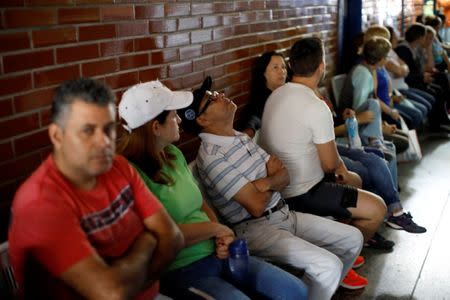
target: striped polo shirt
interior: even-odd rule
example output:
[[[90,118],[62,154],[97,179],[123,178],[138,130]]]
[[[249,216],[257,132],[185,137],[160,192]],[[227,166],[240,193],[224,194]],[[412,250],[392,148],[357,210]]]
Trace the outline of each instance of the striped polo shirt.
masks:
[[[246,209],[233,199],[234,195],[244,186],[248,183],[267,176],[266,163],[269,159],[269,155],[260,147],[257,145],[245,134],[235,131],[235,136],[221,136],[205,133],[199,135],[202,141],[197,157],[197,164],[199,176],[203,183],[209,199],[225,221],[232,224],[239,222],[251,216]],[[281,198],[280,192],[273,192],[272,198],[268,204],[267,209],[274,207]]]

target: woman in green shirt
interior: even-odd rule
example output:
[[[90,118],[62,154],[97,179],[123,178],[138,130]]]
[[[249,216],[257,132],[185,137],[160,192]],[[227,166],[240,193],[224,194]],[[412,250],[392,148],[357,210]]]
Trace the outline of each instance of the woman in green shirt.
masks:
[[[118,141],[118,152],[126,157],[135,167],[151,191],[156,195],[183,232],[186,244],[161,279],[161,292],[174,298],[185,299],[196,298],[205,293],[216,299],[249,299],[250,297],[274,299],[307,299],[307,288],[298,278],[270,264],[250,256],[246,283],[233,279],[227,271],[228,246],[234,239],[234,233],[230,228],[219,223],[215,215],[205,202],[192,174],[181,151],[171,143],[179,140],[179,125],[181,121],[176,111],[191,104],[193,96],[191,92],[172,92],[159,82],[155,81],[134,86],[125,92],[119,105],[119,116],[127,123],[123,125],[129,133],[124,133]]]

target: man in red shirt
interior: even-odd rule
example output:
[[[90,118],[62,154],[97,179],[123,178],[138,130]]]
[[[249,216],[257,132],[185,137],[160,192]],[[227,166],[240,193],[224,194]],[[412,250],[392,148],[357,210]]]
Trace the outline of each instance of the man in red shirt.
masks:
[[[145,186],[139,176],[123,157],[114,155],[116,131],[114,98],[110,89],[96,81],[82,78],[64,83],[56,90],[52,106],[52,122],[48,129],[54,151],[20,188],[16,193],[12,208],[12,219],[9,231],[9,243],[12,266],[19,286],[19,297],[38,299],[152,299],[158,292],[158,278],[163,269],[175,256],[184,243],[182,234],[156,198]]]

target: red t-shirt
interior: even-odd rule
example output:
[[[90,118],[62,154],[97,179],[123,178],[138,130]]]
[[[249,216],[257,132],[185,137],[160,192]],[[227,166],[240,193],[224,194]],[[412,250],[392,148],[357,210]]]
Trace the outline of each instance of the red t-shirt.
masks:
[[[9,248],[12,266],[21,292],[27,288],[24,283],[25,277],[28,272],[29,261],[35,261],[41,268],[33,269],[33,279],[52,285],[47,287],[55,293],[55,299],[62,299],[63,288],[52,284],[63,285],[57,277],[76,263],[96,252],[107,261],[121,257],[144,229],[143,220],[161,209],[161,204],[153,194],[146,187],[136,172],[122,156],[116,156],[109,171],[97,177],[96,185],[92,190],[82,191],[74,187],[57,169],[51,154],[45,161],[17,191],[12,206],[12,220],[9,231]],[[155,285],[144,292],[146,297],[157,293],[159,285]]]

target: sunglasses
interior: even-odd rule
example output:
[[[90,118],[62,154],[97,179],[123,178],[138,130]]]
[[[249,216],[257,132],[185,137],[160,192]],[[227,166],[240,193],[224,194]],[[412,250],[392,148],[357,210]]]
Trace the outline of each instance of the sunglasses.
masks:
[[[216,100],[219,97],[220,93],[216,91],[214,91],[212,92],[207,90],[205,93],[208,97],[206,101],[204,106],[203,107],[199,112],[197,115],[197,117],[198,117],[205,112],[208,107],[212,101]]]

